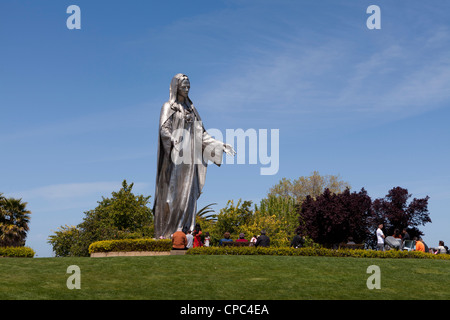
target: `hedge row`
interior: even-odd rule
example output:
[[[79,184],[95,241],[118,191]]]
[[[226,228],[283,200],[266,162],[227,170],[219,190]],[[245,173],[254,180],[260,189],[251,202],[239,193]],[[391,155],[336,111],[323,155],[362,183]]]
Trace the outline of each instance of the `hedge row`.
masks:
[[[108,240],[100,241],[92,243],[89,247],[89,253],[102,252],[114,252],[137,251],[170,251],[172,247],[172,240],[140,239],[123,239],[119,240]]]
[[[34,250],[28,247],[0,247],[0,257],[20,257],[33,258],[35,254]]]
[[[187,254],[194,255],[267,255],[290,256],[317,256],[340,257],[373,258],[409,258],[432,259],[437,259],[450,260],[450,255],[446,254],[435,254],[413,251],[400,251],[392,250],[381,252],[383,251],[354,249],[341,249],[337,250],[322,248],[313,248],[307,247],[299,249],[284,247],[260,247],[256,248],[252,247],[198,247],[196,248],[192,248],[187,251]]]

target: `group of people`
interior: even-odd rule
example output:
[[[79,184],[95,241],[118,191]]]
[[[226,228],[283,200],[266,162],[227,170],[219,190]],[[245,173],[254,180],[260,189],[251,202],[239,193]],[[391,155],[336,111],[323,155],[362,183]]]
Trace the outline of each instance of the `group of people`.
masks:
[[[258,236],[255,235],[251,238],[249,245],[252,245],[256,247],[270,247],[270,239],[265,230],[262,230],[260,235]],[[291,241],[290,247],[296,248],[300,248],[304,246],[305,241],[303,237],[302,238],[301,233],[302,232],[298,231]],[[230,237],[231,236],[229,232],[225,232],[224,237],[219,242],[219,246],[222,246],[226,242],[234,242]],[[238,239],[235,240],[235,242],[249,242],[249,241],[245,239],[245,235],[242,233],[240,233]]]
[[[211,238],[209,232],[205,232],[205,234],[203,234],[199,224],[197,224],[193,231],[189,230],[183,230],[182,228],[178,228],[176,232],[172,234],[171,238],[172,240],[172,250],[186,250],[192,248],[204,246],[209,247],[211,242]],[[246,239],[244,233],[240,233],[238,239],[235,240],[235,242],[240,242],[247,243],[256,247],[270,247],[270,238],[266,234],[266,233],[263,229],[259,236],[254,235],[250,241]],[[219,246],[223,246],[227,242],[233,242],[233,239],[231,239],[231,235],[229,232],[225,232],[224,237],[219,240]]]
[[[178,228],[176,232],[172,234],[171,239],[172,237],[172,250],[186,250],[190,248],[204,246],[210,246],[210,236],[208,231],[203,235],[202,231],[199,224],[196,225],[193,231],[180,228]]]
[[[219,240],[219,246],[223,246],[225,242],[226,243],[230,243],[235,242],[240,243],[240,242],[244,243],[248,243],[253,246],[258,247],[258,246],[263,247],[269,247],[270,245],[270,238],[265,234],[267,233],[263,230],[262,230],[260,235],[259,236],[255,235],[254,234],[250,241],[246,239],[245,240],[245,235],[244,233],[240,233],[238,238],[234,241],[229,237],[231,236],[229,232],[225,232],[223,238]]]
[[[211,238],[209,232],[205,232],[204,236],[198,223],[193,231],[189,230],[184,230],[180,228],[172,235],[172,246],[173,250],[185,250],[192,248],[204,246],[209,247],[211,242]],[[253,235],[251,239],[247,240],[244,233],[240,233],[236,240],[231,239],[231,235],[230,232],[225,232],[222,239],[219,240],[219,246],[223,246],[227,243],[247,243],[251,246],[258,247],[270,247],[270,239],[265,230],[261,230],[260,235]],[[299,231],[297,233],[293,238],[289,247],[297,248],[301,248],[305,242]]]
[[[198,223],[193,230],[184,230],[180,228],[172,235],[172,246],[173,250],[185,250],[192,248],[204,246],[209,247],[211,242],[211,238],[209,232],[203,233]],[[413,250],[438,254],[450,253],[447,246],[444,245],[444,241],[439,241],[439,246],[430,249],[421,237],[415,237],[411,239],[406,229],[403,229],[401,233],[397,228],[391,236],[397,239],[400,239],[402,244],[399,249],[401,249],[407,240],[413,240],[415,245]],[[222,246],[226,243],[238,242],[248,243],[253,246],[258,247],[270,247],[270,239],[264,230],[262,230],[259,236],[254,235],[250,241],[246,239],[244,233],[240,233],[238,238],[235,240],[231,239],[231,235],[229,232],[225,232],[223,238],[219,240],[219,246]],[[377,250],[382,251],[386,250],[385,236],[382,230],[383,228],[383,224],[379,224],[376,232],[377,240]],[[298,231],[291,241],[290,247],[296,248],[300,248],[304,245],[305,241]]]
[[[403,229],[401,233],[398,229],[395,229],[392,237],[396,239],[400,239],[403,246],[407,240],[413,240],[415,245],[413,250],[417,251],[426,252],[437,254],[444,254],[449,253],[448,247],[444,245],[444,241],[439,241],[439,245],[434,248],[429,248],[426,244],[421,237],[414,237],[411,239],[407,231],[407,229]],[[376,232],[377,240],[377,250],[381,251],[385,251],[385,236],[382,230],[384,224],[379,224]]]

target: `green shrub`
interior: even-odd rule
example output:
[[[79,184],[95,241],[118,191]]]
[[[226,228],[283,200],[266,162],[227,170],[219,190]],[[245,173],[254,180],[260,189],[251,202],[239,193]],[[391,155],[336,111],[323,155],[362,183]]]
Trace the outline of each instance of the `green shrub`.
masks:
[[[22,257],[33,258],[35,254],[34,250],[28,247],[0,247],[0,257]]]
[[[149,202],[150,196],[136,195],[132,192],[133,183],[128,184],[125,179],[122,183],[122,188],[117,192],[112,192],[112,197],[108,198],[103,197],[95,209],[84,212],[85,216],[80,224],[73,226],[61,226],[54,234],[49,236],[48,241],[52,246],[56,256],[89,256],[89,245],[95,241],[128,239],[147,238],[153,237],[154,230],[152,210],[149,206]]]
[[[392,250],[386,251],[362,250],[342,249],[336,250],[324,248],[316,248],[308,247],[297,249],[286,247],[260,247],[256,248],[252,247],[238,247],[229,246],[225,247],[200,247],[192,248],[187,251],[187,254],[196,255],[267,255],[290,256],[317,256],[340,257],[371,258],[408,258],[431,259],[437,259],[450,260],[450,255],[442,254],[438,255],[414,251],[400,251]]]
[[[148,239],[122,239],[120,240],[109,240],[99,241],[92,243],[89,247],[89,253],[100,252],[113,252],[136,251],[170,251],[172,248],[172,241],[167,239],[162,240]]]

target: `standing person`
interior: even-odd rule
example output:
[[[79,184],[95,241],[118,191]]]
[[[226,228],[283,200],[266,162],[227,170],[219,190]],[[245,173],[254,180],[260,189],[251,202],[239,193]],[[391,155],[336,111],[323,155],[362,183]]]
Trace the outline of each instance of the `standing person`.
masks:
[[[405,244],[405,242],[411,240],[406,228],[405,227],[402,231],[402,251],[403,249],[403,248]]]
[[[209,247],[210,245],[210,240],[211,240],[209,232],[206,232],[205,235],[204,242],[204,246]]]
[[[196,232],[194,236],[193,243],[193,247],[196,248],[194,247],[199,247],[203,246],[202,237],[201,239],[202,235],[202,231],[201,230],[197,232]]]
[[[178,228],[176,232],[172,235],[172,249],[175,250],[187,250],[187,245],[188,243],[186,235],[182,230],[182,228]]]
[[[410,237],[408,233],[406,228],[405,227],[402,231],[402,239],[403,241],[408,240],[410,240]]]
[[[201,238],[202,234],[202,233],[201,229],[200,224],[197,223],[194,230],[193,235],[194,238],[193,243],[193,247],[199,247],[203,246],[203,243]]]
[[[193,247],[193,235],[191,234],[191,230],[188,230],[186,235],[187,241],[187,247],[188,249]]]
[[[385,236],[382,230],[383,226],[383,224],[379,224],[376,232],[377,240],[377,250],[380,251],[384,251],[384,240]]]
[[[269,247],[270,245],[270,239],[266,234],[265,230],[263,230],[262,229],[261,234],[258,238],[255,244],[255,247],[261,246],[262,247]]]

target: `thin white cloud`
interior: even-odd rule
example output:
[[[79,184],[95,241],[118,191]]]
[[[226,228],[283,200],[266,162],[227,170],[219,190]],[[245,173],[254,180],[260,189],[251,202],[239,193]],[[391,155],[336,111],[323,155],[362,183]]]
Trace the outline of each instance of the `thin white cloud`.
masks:
[[[400,82],[395,86],[385,95],[381,99],[380,104],[381,110],[388,108],[401,112],[406,112],[407,114],[418,113],[431,110],[439,106],[439,103],[446,101],[450,98],[449,85],[450,87],[450,56],[445,57],[439,57],[438,60],[426,61],[423,66],[411,71],[404,81]],[[450,51],[446,53],[450,54]]]
[[[265,53],[252,55],[251,59],[246,60],[220,75],[216,74],[208,87],[201,90],[205,93],[199,97],[200,103],[215,111],[224,110],[229,114],[235,115],[253,113],[257,116],[281,118],[290,115],[314,115],[315,121],[323,121],[322,116],[327,117],[333,116],[344,118],[351,123],[397,120],[439,108],[450,99],[450,49],[449,42],[441,43],[450,36],[448,30],[441,28],[435,34],[432,30],[428,33],[429,39],[422,47],[420,40],[411,39],[411,43],[385,43],[376,51],[361,54],[357,45],[349,46],[348,39],[326,41],[320,45],[306,47],[302,40],[272,48]]]

